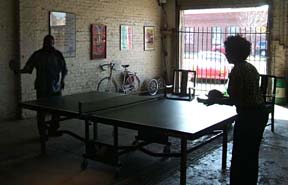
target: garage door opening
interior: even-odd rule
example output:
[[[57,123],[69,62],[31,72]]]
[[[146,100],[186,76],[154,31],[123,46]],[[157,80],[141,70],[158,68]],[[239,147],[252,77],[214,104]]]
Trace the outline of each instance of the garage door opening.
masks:
[[[246,8],[205,9],[189,10],[184,10],[180,12],[179,44],[180,48],[179,57],[179,67],[183,69],[195,70],[197,72],[198,82],[198,89],[203,92],[213,89],[218,89],[224,92],[227,82],[229,73],[232,67],[226,60],[225,53],[224,42],[228,36],[239,34],[251,42],[251,53],[247,60],[255,66],[260,74],[267,74],[267,60],[269,57],[269,40],[268,19],[268,5],[263,6]]]

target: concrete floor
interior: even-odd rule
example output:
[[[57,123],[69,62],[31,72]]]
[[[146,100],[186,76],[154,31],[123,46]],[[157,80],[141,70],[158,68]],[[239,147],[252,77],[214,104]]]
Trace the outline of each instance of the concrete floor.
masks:
[[[121,157],[122,166],[119,178],[114,178],[115,168],[93,161],[89,161],[88,168],[84,171],[81,170],[80,165],[82,161],[82,154],[84,150],[83,144],[69,136],[65,135],[61,137],[49,139],[46,156],[39,156],[40,149],[37,137],[37,129],[35,119],[17,121],[9,121],[0,123],[0,185],[108,185],[112,184],[119,185],[174,185],[179,184],[179,158],[173,158],[166,159],[160,158],[154,158],[140,152],[134,152]],[[288,179],[288,109],[276,105],[276,110],[275,114],[276,118],[275,133],[270,132],[270,127],[266,128],[260,154],[259,185],[288,185]],[[231,155],[231,150],[232,142],[228,143],[228,159],[226,172],[221,172],[221,146],[218,140],[190,154],[189,155],[187,173],[187,184],[192,185],[221,185],[228,184],[229,180],[229,171]],[[79,120],[72,120],[63,122],[62,127],[71,129],[84,134],[83,128],[79,128]],[[125,130],[121,130],[123,142],[133,139],[135,133]],[[111,130],[107,127],[100,128],[100,137],[111,138]],[[157,145],[151,147],[157,150],[163,150]],[[130,132],[129,136],[126,132]]]

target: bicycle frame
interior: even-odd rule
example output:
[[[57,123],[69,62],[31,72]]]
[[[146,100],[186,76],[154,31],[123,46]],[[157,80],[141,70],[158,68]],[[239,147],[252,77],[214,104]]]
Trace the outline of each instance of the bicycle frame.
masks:
[[[130,94],[128,93],[136,92],[140,86],[140,81],[136,74],[131,72],[127,69],[130,66],[128,65],[123,65],[121,66],[125,69],[124,70],[122,73],[122,82],[119,89],[118,88],[118,84],[115,80],[113,76],[113,72],[115,65],[115,63],[109,63],[107,64],[101,64],[100,67],[102,71],[106,71],[105,67],[108,66],[109,68],[109,75],[105,77],[100,80],[97,86],[97,91],[112,92],[119,92],[119,91],[125,94]]]
[[[136,74],[137,73],[130,72],[127,68],[130,66],[128,65],[123,65],[121,66],[125,69],[124,70],[122,73],[123,76],[122,81],[121,87],[120,91],[126,94],[133,93],[137,91],[139,87],[140,83],[140,81]]]
[[[107,70],[103,67],[108,66],[109,68],[109,76],[107,76],[101,79],[98,84],[97,87],[97,91],[108,92],[118,92],[118,87],[117,83],[113,77],[113,72],[115,64],[116,63],[109,63],[107,64],[101,64],[100,67],[102,71],[106,71]]]
[[[105,67],[104,69],[105,66],[109,66],[109,76],[107,77],[111,78],[112,76],[112,72],[114,69],[115,63],[110,63],[108,64],[104,64],[100,65],[101,70],[104,71],[105,71]]]

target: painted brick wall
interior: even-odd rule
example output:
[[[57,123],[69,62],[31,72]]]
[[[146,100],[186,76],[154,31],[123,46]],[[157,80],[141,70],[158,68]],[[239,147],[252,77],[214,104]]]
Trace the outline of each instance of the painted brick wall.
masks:
[[[272,15],[273,13],[272,20],[272,37],[271,54],[272,58],[271,59],[271,72],[277,76],[280,76],[288,78],[288,54],[287,56],[288,51],[287,49],[288,43],[287,39],[288,29],[288,23],[287,19],[288,15],[288,2],[285,0],[273,0]]]
[[[53,10],[74,13],[76,14],[76,57],[72,58],[66,58],[67,67],[69,71],[66,80],[66,85],[63,94],[70,94],[95,90],[99,81],[106,73],[99,70],[99,64],[112,61],[113,60],[118,61],[120,70],[120,64],[130,64],[130,71],[136,71],[140,78],[141,82],[156,76],[160,73],[161,69],[160,40],[159,30],[161,9],[156,0],[63,0],[39,0],[35,1],[27,0],[20,0],[20,13],[21,17],[20,21],[21,55],[21,65],[23,66],[32,52],[41,47],[43,38],[48,32],[48,12]],[[90,24],[96,24],[98,23],[107,25],[107,58],[102,60],[90,60]],[[119,46],[119,28],[121,24],[129,25],[133,26],[133,49],[126,51],[120,51]],[[32,75],[22,75],[22,99],[26,100],[35,98],[35,93],[33,83],[35,76],[35,70]],[[156,31],[155,40],[155,50],[149,51],[144,51],[143,46],[143,26],[155,26]],[[116,71],[118,74],[120,71]]]
[[[10,60],[15,60],[16,56],[16,1],[12,0],[10,1],[4,0],[0,0],[0,10],[1,8],[0,15],[0,120],[12,118],[16,116],[17,97],[16,94],[16,82],[17,78],[11,70],[9,70],[9,64],[8,66]]]
[[[75,58],[67,58],[67,64],[69,69],[64,94],[70,94],[78,92],[94,90],[98,81],[104,74],[99,71],[98,64],[117,59],[121,64],[130,63],[132,71],[137,71],[142,81],[152,76],[156,75],[161,71],[160,40],[159,32],[160,14],[160,10],[156,0],[45,0],[19,0],[21,21],[20,30],[20,41],[21,45],[20,60],[22,67],[33,51],[42,47],[42,39],[48,32],[48,12],[52,10],[59,11],[65,11],[75,13],[77,21],[76,24],[77,53]],[[0,15],[0,81],[0,120],[10,118],[16,116],[17,98],[17,77],[9,70],[8,65],[9,60],[17,58],[17,25],[15,21],[17,13],[16,4],[17,0],[0,0],[0,6],[1,10]],[[272,71],[275,74],[280,76],[284,75],[288,76],[287,48],[288,42],[287,34],[288,0],[271,0],[272,4],[272,27],[271,31],[272,37],[272,61],[270,65],[274,67]],[[90,60],[90,35],[89,28],[91,23],[99,23],[106,24],[108,29],[107,38],[107,59],[103,60]],[[259,5],[269,1],[267,0],[235,0],[235,2],[228,0],[197,0],[192,1],[186,0],[178,0],[178,3],[187,6],[187,2],[193,2],[193,8],[225,7],[238,5],[239,6]],[[132,25],[134,33],[133,40],[133,49],[130,51],[119,51],[119,24],[125,24]],[[143,25],[149,25],[156,26],[156,49],[152,51],[143,51]],[[23,100],[31,99],[35,98],[35,93],[33,85],[35,71],[32,75],[23,75],[21,80],[22,88],[21,94]],[[174,0],[168,0],[167,8],[169,28],[175,28],[175,4]],[[167,38],[168,45],[171,49],[168,55],[170,56],[169,65],[173,69],[175,61],[175,49],[174,45],[175,41],[171,36]]]

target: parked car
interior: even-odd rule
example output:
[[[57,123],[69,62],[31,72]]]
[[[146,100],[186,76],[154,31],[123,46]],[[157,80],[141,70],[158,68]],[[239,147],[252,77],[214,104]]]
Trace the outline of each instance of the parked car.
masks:
[[[184,62],[183,67],[187,69],[195,70],[197,75],[198,80],[199,79],[220,80],[226,82],[228,79],[228,75],[230,71],[231,67],[231,66],[228,62],[225,55],[223,53],[215,51],[201,51],[197,53],[196,53],[193,59],[188,59],[184,60]]]
[[[256,55],[265,56],[267,55],[267,42],[266,40],[262,40],[260,41],[259,41],[256,43],[255,50]]]
[[[225,54],[225,48],[224,44],[217,44],[219,45],[214,45],[211,50],[212,51],[217,51],[222,53]]]

